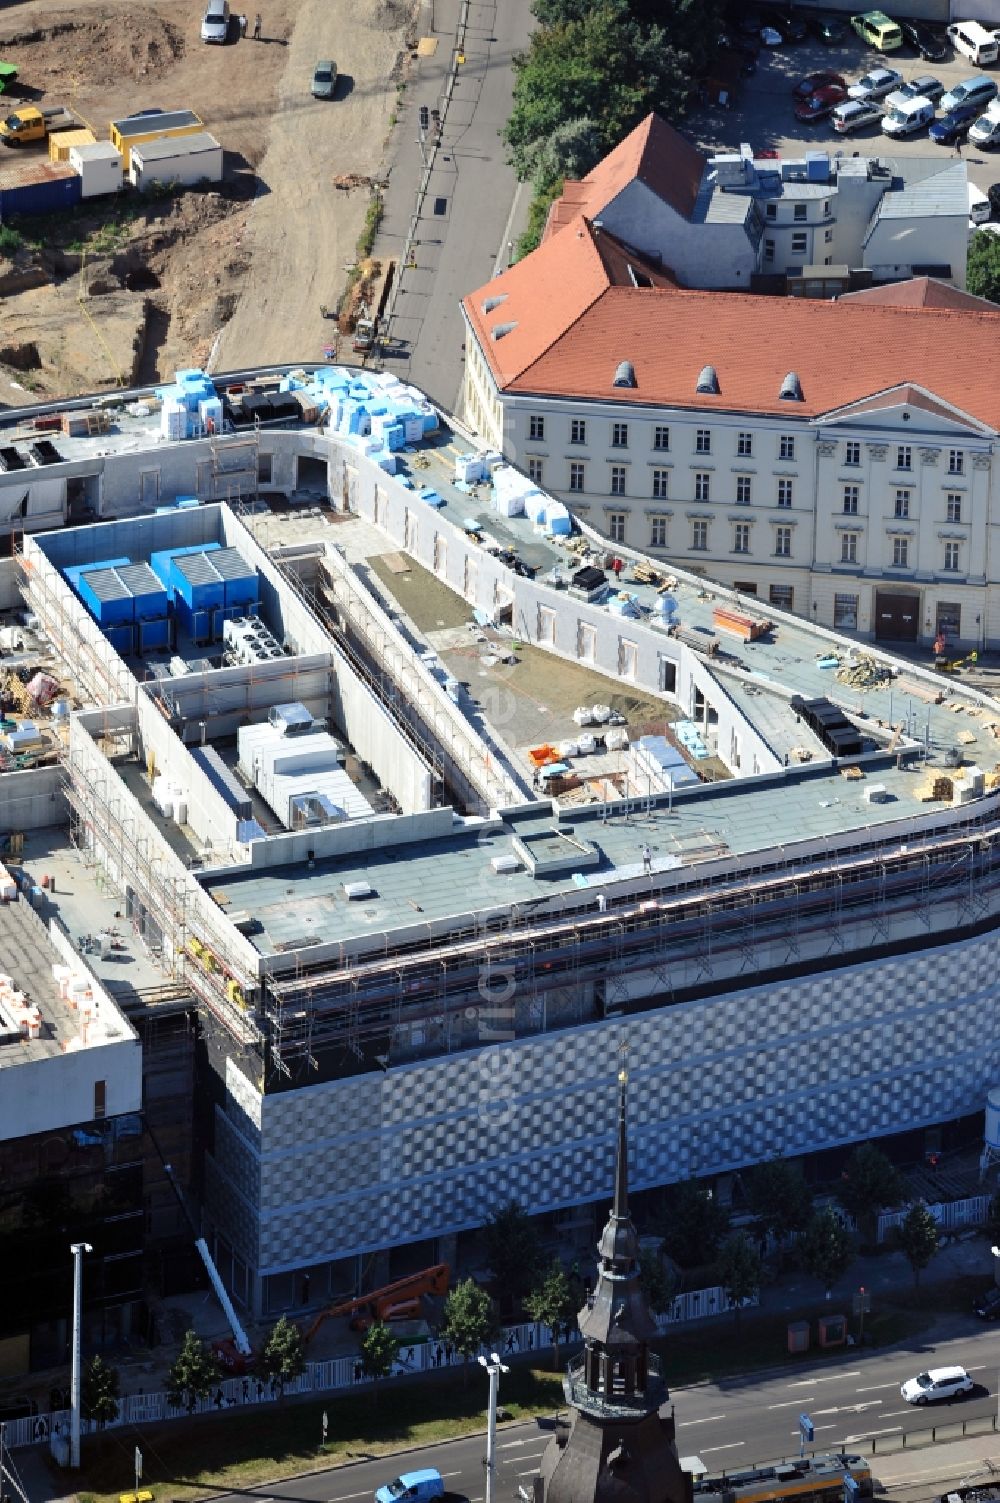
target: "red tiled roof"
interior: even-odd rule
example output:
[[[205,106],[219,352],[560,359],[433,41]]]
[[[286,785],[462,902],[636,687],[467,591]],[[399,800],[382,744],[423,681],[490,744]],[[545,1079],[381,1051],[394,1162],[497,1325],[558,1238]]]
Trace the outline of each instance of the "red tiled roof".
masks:
[[[640,180],[684,218],[690,218],[707,162],[702,153],[659,116],[651,113],[581,181],[571,180],[565,182],[561,198],[554,203],[546,227],[546,237],[565,226],[578,212],[593,220],[633,181]]]
[[[915,407],[953,421],[959,417],[959,413],[948,404],[936,398],[922,386],[909,383],[904,383],[847,405],[842,415],[854,414],[901,406]],[[840,416],[836,411],[826,416]]]
[[[982,309],[997,308],[994,304],[942,281],[925,276],[883,286],[877,286],[842,295],[848,299],[889,306],[910,307],[931,307],[957,309]]]

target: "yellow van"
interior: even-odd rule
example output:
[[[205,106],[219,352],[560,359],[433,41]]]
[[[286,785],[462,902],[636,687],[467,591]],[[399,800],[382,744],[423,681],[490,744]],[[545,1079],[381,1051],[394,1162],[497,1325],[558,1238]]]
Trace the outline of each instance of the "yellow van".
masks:
[[[903,37],[899,26],[881,10],[875,10],[851,16],[852,27],[867,45],[882,52],[893,51],[902,45]]]

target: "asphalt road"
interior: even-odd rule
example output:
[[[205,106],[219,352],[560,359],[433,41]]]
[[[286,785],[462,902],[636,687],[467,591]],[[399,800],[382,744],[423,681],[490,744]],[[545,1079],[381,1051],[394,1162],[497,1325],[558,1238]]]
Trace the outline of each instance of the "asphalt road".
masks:
[[[837,136],[829,120],[804,127],[793,118],[791,90],[796,81],[816,70],[828,70],[841,74],[850,84],[874,66],[890,66],[908,79],[922,75],[935,76],[947,88],[981,70],[996,77],[997,69],[978,70],[963,56],[950,51],[944,63],[928,63],[908,47],[887,55],[867,50],[853,32],[849,37],[841,46],[826,47],[812,39],[800,45],[761,50],[756,74],[743,78],[741,95],[734,109],[696,112],[685,122],[684,131],[704,149],[734,151],[743,140],[757,149],[777,149],[785,156],[801,156],[806,150],[817,149],[898,158],[920,156],[947,161],[954,156],[953,148],[934,145],[925,130],[905,139],[891,139],[875,125],[846,137]],[[1000,154],[965,145],[961,149],[971,180],[984,189],[1000,178]]]
[[[990,1416],[997,1411],[997,1381],[1000,1364],[1000,1330],[969,1324],[967,1333],[928,1347],[915,1342],[911,1350],[867,1351],[849,1350],[813,1363],[673,1391],[679,1452],[684,1456],[699,1455],[710,1470],[735,1469],[798,1454],[798,1414],[807,1412],[815,1425],[815,1450],[824,1451],[859,1445],[876,1438],[936,1428],[959,1434],[962,1420]],[[258,1490],[253,1496],[273,1499],[275,1503],[356,1503],[401,1471],[430,1465],[441,1471],[451,1495],[482,1503],[484,1439],[481,1435],[397,1457],[369,1461]],[[546,1420],[499,1430],[497,1503],[515,1503],[518,1484],[529,1485],[549,1438],[550,1426]],[[963,1364],[980,1386],[971,1398],[923,1408],[910,1407],[899,1397],[900,1384],[926,1367]],[[923,1452],[925,1466],[933,1468],[935,1453]],[[232,1494],[225,1503],[237,1503],[248,1494]],[[712,1334],[725,1341],[722,1328]]]

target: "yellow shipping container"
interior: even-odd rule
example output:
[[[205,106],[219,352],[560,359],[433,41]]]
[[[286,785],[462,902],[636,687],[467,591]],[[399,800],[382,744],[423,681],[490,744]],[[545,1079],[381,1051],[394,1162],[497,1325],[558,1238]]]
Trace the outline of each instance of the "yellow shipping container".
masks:
[[[68,162],[70,148],[74,146],[81,146],[95,144],[96,138],[90,130],[84,128],[67,130],[54,133],[49,136],[49,159],[54,162]]]
[[[183,136],[202,132],[205,126],[199,116],[192,111],[186,110],[162,111],[129,117],[110,122],[110,140],[122,156],[124,169],[129,170],[129,154],[132,146],[165,137]]]

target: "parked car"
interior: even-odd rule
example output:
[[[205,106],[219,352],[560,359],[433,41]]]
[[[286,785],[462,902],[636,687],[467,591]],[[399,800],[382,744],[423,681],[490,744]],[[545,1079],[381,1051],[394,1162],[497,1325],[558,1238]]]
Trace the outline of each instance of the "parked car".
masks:
[[[803,77],[793,88],[793,96],[797,99],[808,99],[819,90],[830,85],[835,85],[846,90],[846,80],[839,74],[828,71],[819,71]]]
[[[995,183],[988,188],[987,195],[990,205],[992,214],[1000,219],[1000,183]]]
[[[842,42],[846,36],[848,28],[844,19],[840,16],[827,13],[811,14],[806,21],[813,35],[824,45],[836,45]]]
[[[975,1300],[973,1307],[974,1313],[981,1319],[991,1321],[1000,1318],[1000,1287],[994,1286],[986,1291]]]
[[[974,1383],[963,1367],[956,1366],[928,1370],[902,1384],[900,1390],[901,1397],[908,1403],[918,1405],[965,1396],[973,1391]]]
[[[979,104],[972,104],[957,107],[940,116],[929,129],[929,139],[940,145],[951,145],[965,137],[971,125],[981,112]]]
[[[204,17],[202,21],[200,34],[202,42],[224,44],[228,38],[230,22],[230,9],[229,0],[208,0]]]
[[[935,116],[934,104],[928,99],[921,96],[909,97],[894,105],[889,102],[894,96],[890,96],[882,124],[883,133],[891,137],[903,137],[914,134],[933,123]]]
[[[783,42],[793,44],[805,41],[808,35],[808,28],[804,20],[790,8],[777,7],[769,8],[763,12],[764,24],[775,28],[781,35]]]
[[[331,60],[321,60],[316,63],[312,80],[311,93],[315,98],[324,99],[332,99],[335,93],[337,77],[336,63]]]
[[[881,10],[872,10],[851,16],[851,25],[867,46],[883,52],[895,50],[902,45],[903,37],[898,24]]]
[[[1000,49],[995,32],[983,26],[978,21],[963,21],[948,26],[947,35],[956,53],[966,56],[977,67],[989,66],[996,63]]]
[[[944,114],[961,106],[974,105],[981,111],[998,95],[997,84],[993,79],[981,74],[977,74],[963,80],[941,97],[940,108]]]
[[[901,20],[897,23],[906,42],[919,53],[921,57],[928,61],[937,62],[944,60],[947,55],[948,49],[944,33],[923,22]]]
[[[804,123],[812,123],[831,115],[834,109],[848,98],[846,88],[836,84],[828,84],[819,89],[812,95],[804,99],[797,99],[794,106],[795,119]]]
[[[902,75],[896,70],[887,68],[875,68],[847,88],[850,100],[869,101],[883,98],[891,93],[903,83]]]
[[[996,101],[988,109],[973,122],[969,130],[968,138],[970,143],[981,148],[994,148],[1000,145],[1000,112]]]
[[[425,1469],[402,1474],[390,1483],[376,1490],[375,1495],[376,1503],[423,1503],[428,1500],[444,1497],[445,1492],[441,1475],[438,1471],[431,1469]]]
[[[838,134],[849,134],[856,130],[881,122],[882,112],[876,103],[860,100],[849,100],[834,108],[831,117],[834,129]]]
[[[885,99],[886,108],[898,107],[911,99],[919,97],[933,101],[940,99],[944,92],[944,86],[936,79],[929,76],[921,76],[903,84]]]

